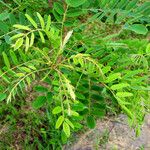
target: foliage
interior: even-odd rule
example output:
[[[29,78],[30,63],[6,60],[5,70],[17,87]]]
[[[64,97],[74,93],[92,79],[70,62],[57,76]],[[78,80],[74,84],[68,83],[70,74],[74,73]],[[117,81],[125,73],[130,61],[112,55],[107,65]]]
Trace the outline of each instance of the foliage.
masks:
[[[51,147],[55,150],[58,145],[61,147],[61,143],[65,144],[72,133],[82,129],[85,123],[90,129],[95,127],[97,118],[102,118],[111,111],[114,113],[122,111],[128,116],[130,125],[135,128],[138,136],[145,116],[150,109],[149,96],[149,74],[150,46],[148,40],[131,39],[124,35],[125,29],[133,32],[144,35],[148,34],[149,2],[146,2],[139,6],[138,0],[126,1],[109,1],[105,0],[101,1],[77,0],[79,1],[65,0],[66,4],[60,1],[54,2],[51,16],[45,14],[44,18],[38,11],[34,16],[27,12],[25,15],[21,12],[18,14],[22,16],[17,20],[15,15],[7,12],[0,16],[0,20],[4,21],[13,20],[9,27],[5,29],[7,22],[1,26],[1,29],[5,28],[3,37],[5,38],[4,44],[7,42],[8,49],[4,48],[2,54],[3,59],[0,72],[0,100],[2,104],[6,101],[9,105],[15,101],[28,98],[29,94],[26,92],[30,87],[34,89],[32,93],[34,98],[29,104],[33,113],[38,111],[40,118],[46,113],[46,118],[40,119],[50,125],[47,127],[40,127],[44,143],[40,148]],[[117,27],[117,33],[111,33],[109,27],[113,28]],[[12,32],[8,33],[11,28],[15,28]],[[51,138],[51,142],[47,142],[48,138]],[[53,22],[54,18],[58,21]],[[41,124],[35,123],[34,126]],[[121,39],[120,36],[126,37]],[[84,19],[88,16],[88,19]]]

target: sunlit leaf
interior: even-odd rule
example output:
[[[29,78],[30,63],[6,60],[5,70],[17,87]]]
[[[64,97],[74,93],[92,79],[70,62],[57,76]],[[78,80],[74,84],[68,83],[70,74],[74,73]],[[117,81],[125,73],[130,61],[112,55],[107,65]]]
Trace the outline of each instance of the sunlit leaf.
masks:
[[[58,129],[62,124],[64,120],[64,117],[62,116],[60,116],[56,122],[55,128]]]
[[[27,26],[22,25],[18,24],[16,24],[12,26],[18,29],[26,30],[30,31],[31,29]]]
[[[36,22],[31,18],[32,17],[27,14],[25,14],[26,17],[35,28],[37,28],[37,25]]]
[[[14,50],[16,50],[20,48],[23,44],[23,38],[19,38],[14,45]]]
[[[129,97],[133,96],[133,94],[129,92],[118,92],[116,95],[119,97]]]
[[[57,114],[61,112],[62,112],[62,107],[58,106],[56,107],[52,110],[53,115],[54,114]]]
[[[47,31],[49,31],[51,23],[51,16],[49,15],[47,19],[46,30]]]
[[[37,15],[39,19],[42,29],[46,28],[45,27],[45,25],[43,17],[37,12]]]
[[[42,43],[45,43],[45,39],[42,32],[40,31],[38,31],[41,39]]]
[[[31,34],[30,47],[34,44],[34,42],[35,36],[33,32]]]
[[[67,137],[70,137],[70,129],[69,125],[65,122],[63,124],[63,130]]]
[[[26,36],[25,47],[25,52],[27,52],[29,48],[29,40],[28,36]]]

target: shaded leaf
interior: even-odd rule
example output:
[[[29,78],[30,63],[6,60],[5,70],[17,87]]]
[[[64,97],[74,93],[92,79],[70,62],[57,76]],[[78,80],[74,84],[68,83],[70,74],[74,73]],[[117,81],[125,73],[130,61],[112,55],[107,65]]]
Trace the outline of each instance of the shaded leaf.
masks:
[[[37,97],[37,99],[33,101],[32,106],[33,108],[38,109],[40,108],[44,105],[46,101],[46,97],[44,96],[41,96]]]
[[[91,129],[93,129],[96,125],[96,124],[95,120],[93,116],[88,116],[86,120],[87,124],[87,126]]]
[[[72,7],[77,7],[85,3],[87,0],[65,0],[67,4],[71,6]]]
[[[148,31],[148,30],[144,25],[140,24],[131,24],[133,25],[128,25],[123,28],[136,32],[138,34],[146,35]]]
[[[3,93],[0,93],[0,102],[6,99],[7,95]]]
[[[4,61],[4,62],[8,69],[9,67],[10,69],[10,63],[8,57],[5,52],[2,53]]]

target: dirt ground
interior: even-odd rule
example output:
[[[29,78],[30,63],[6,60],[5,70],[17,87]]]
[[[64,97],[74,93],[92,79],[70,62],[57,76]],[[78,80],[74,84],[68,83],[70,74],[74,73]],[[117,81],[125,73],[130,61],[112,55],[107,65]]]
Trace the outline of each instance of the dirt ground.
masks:
[[[131,130],[128,125],[127,123],[127,119],[124,115],[120,115],[119,117],[114,120],[109,119],[102,121],[101,120],[97,122],[97,125],[95,129],[87,131],[87,132],[79,137],[77,142],[71,146],[69,146],[69,145],[64,148],[64,150],[150,150],[150,115],[149,115],[145,118],[145,122],[143,126],[142,127],[141,135],[140,136],[136,138],[134,130]]]

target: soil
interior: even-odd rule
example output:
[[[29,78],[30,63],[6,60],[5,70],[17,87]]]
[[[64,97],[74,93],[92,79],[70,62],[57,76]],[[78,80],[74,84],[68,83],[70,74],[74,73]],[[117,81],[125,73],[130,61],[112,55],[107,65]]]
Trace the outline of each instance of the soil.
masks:
[[[73,146],[68,145],[66,146],[65,146],[64,150],[150,150],[150,115],[146,116],[145,121],[145,122],[142,127],[141,131],[141,135],[138,137],[135,136],[135,134],[134,130],[129,127],[127,122],[127,118],[125,115],[121,115],[117,118],[112,120],[113,119],[109,119],[101,121],[102,120],[97,121],[97,125],[95,129],[87,131],[87,132],[78,138],[78,141],[73,144]]]

